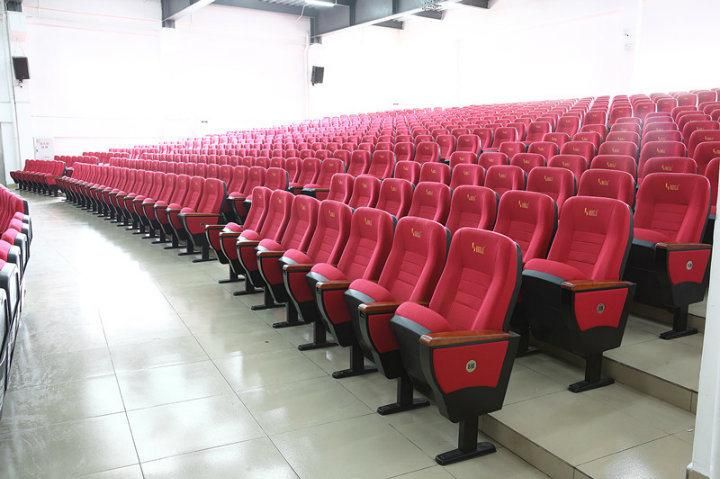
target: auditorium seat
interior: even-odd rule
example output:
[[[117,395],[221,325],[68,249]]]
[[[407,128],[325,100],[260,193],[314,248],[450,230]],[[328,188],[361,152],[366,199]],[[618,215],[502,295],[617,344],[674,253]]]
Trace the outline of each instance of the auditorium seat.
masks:
[[[658,157],[667,157],[671,156],[676,157],[685,157],[687,152],[686,147],[682,142],[673,142],[660,141],[656,142],[648,142],[644,143],[640,153],[638,164],[638,172],[642,171],[644,163],[651,158]]]
[[[453,189],[448,218],[446,222],[447,227],[452,234],[461,228],[466,227],[485,229],[491,229],[495,222],[497,211],[498,196],[494,191],[486,187],[475,185],[461,185]]]
[[[393,172],[395,164],[395,160],[394,153],[389,151],[378,151],[373,153],[371,162],[368,169],[367,174],[368,174],[382,180],[391,176]]]
[[[353,193],[348,202],[348,205],[354,210],[361,207],[374,207],[377,202],[381,186],[381,181],[376,177],[369,175],[361,175],[356,178],[354,184]]]
[[[579,131],[579,133],[594,133],[600,136],[600,142],[605,141],[608,134],[608,128],[603,124],[585,124]]]
[[[431,162],[435,162],[440,161],[440,149],[438,144],[434,142],[424,141],[417,144],[415,154],[414,161],[420,163]]]
[[[695,149],[692,157],[697,162],[697,173],[703,175],[707,165],[713,158],[720,157],[720,141],[706,141],[698,144]]]
[[[534,338],[583,357],[586,363],[585,379],[568,387],[571,392],[579,393],[612,384],[613,380],[602,376],[602,352],[620,347],[634,289],[634,284],[621,280],[626,254],[632,239],[632,218],[629,206],[621,201],[607,198],[579,196],[567,200],[560,211],[558,229],[546,259],[536,258],[526,262],[522,280],[521,296],[526,307],[521,312]]]
[[[321,162],[319,172],[317,177],[312,183],[303,185],[301,193],[322,200],[326,198],[329,191],[331,181],[334,175],[340,173],[344,173],[344,165],[340,159],[330,158]]]
[[[495,165],[486,170],[485,186],[492,189],[501,196],[506,192],[512,190],[520,190],[525,189],[525,171],[518,166],[512,165]]]
[[[511,159],[510,164],[522,168],[525,173],[529,173],[532,169],[536,167],[545,166],[546,164],[545,158],[541,154],[527,153],[519,153],[514,155]]]
[[[559,154],[559,149],[558,145],[552,142],[546,141],[537,141],[530,144],[527,151],[528,153],[541,154],[545,159],[547,161],[552,157]]]
[[[543,142],[548,142],[555,143],[560,149],[564,143],[570,141],[571,137],[567,133],[561,132],[552,132],[544,135]]]
[[[684,157],[655,157],[648,160],[644,163],[643,167],[638,169],[638,177],[637,182],[639,186],[646,176],[653,173],[686,173],[697,174],[697,164],[692,158]]]
[[[316,337],[325,337],[325,328],[321,321],[317,319],[319,315],[314,298],[314,294],[307,281],[306,276],[314,264],[325,263],[332,265],[336,265],[345,247],[350,230],[351,220],[353,213],[349,206],[329,200],[324,200],[320,205],[316,222],[316,229],[307,248],[303,250],[295,249],[287,249],[279,260],[282,271],[283,283],[288,300],[285,321],[273,323],[273,328],[282,328],[315,322]]]
[[[526,190],[542,193],[551,197],[556,203],[559,211],[567,199],[575,195],[575,175],[568,169],[562,168],[538,166],[528,172]]]
[[[550,123],[543,121],[534,121],[529,125],[527,133],[525,140],[526,143],[531,143],[535,142],[542,141],[545,134],[551,132],[552,130]]]
[[[517,154],[525,153],[526,149],[525,143],[519,142],[505,142],[500,145],[498,151],[505,154],[510,158]]]
[[[686,123],[682,131],[682,136],[681,140],[674,140],[677,141],[683,141],[687,143],[690,138],[692,133],[697,130],[720,130],[720,122],[716,121],[707,120],[703,121],[691,121]]]
[[[456,137],[452,135],[448,134],[444,134],[436,136],[435,141],[439,147],[439,159],[440,161],[448,159],[449,157],[455,150],[457,143]]]
[[[394,172],[393,177],[403,179],[415,184],[419,181],[421,167],[420,163],[413,161],[401,161],[396,163]]]
[[[450,155],[449,162],[450,167],[453,168],[460,164],[477,164],[478,159],[476,154],[468,151],[456,151]]]
[[[287,250],[292,249],[302,251],[306,251],[315,232],[320,204],[317,199],[300,195],[293,199],[289,220],[281,238],[277,240],[267,238],[260,240],[256,247],[257,254],[256,265],[263,283],[264,295],[264,304],[250,306],[252,311],[262,310],[280,307],[289,300],[283,282],[281,258]]]
[[[630,174],[636,179],[637,173],[637,165],[635,160],[632,156],[626,155],[607,155],[603,154],[601,155],[597,155],[592,161],[590,167],[591,169],[595,169],[599,168],[606,169],[624,171]]]
[[[414,161],[415,153],[415,144],[409,141],[403,142],[399,141],[395,144],[394,151],[396,157],[396,161]]]
[[[247,178],[242,186],[242,190],[234,192],[230,192],[227,200],[231,205],[235,218],[241,222],[247,213],[246,200],[252,193],[255,187],[264,185],[265,181],[265,176],[266,170],[261,167],[252,167],[247,170]],[[313,159],[310,161],[318,161]]]
[[[499,202],[495,225],[493,230],[514,240],[519,246],[521,250],[523,263],[535,258],[545,258],[547,254],[557,224],[557,206],[554,200],[546,194],[520,190],[512,190],[502,195]]]
[[[336,173],[332,178],[326,199],[343,203],[347,203],[352,195],[355,178],[353,176],[346,173]]]
[[[355,177],[366,173],[370,165],[371,156],[370,153],[364,150],[355,150],[352,154],[347,170],[347,173]]]
[[[599,169],[589,169],[580,178],[577,196],[593,196],[611,198],[619,200],[633,207],[635,195],[635,180],[632,174],[621,170]]]
[[[209,245],[205,233],[205,226],[218,223],[221,216],[222,205],[226,195],[226,186],[222,181],[215,178],[206,178],[203,183],[202,192],[195,207],[184,207],[179,213],[179,220],[182,226],[182,232],[175,230],[179,237],[187,240],[186,251],[183,255],[191,255],[196,254],[194,248],[201,248],[201,258],[192,260],[195,262],[209,261]],[[174,226],[174,221],[170,224]]]
[[[319,326],[323,325],[321,338],[317,333],[321,332],[318,326],[312,343],[300,345],[299,350],[313,349],[326,346],[324,331],[328,330],[335,335],[335,327],[351,326],[351,319],[343,296],[353,281],[358,279],[375,280],[379,278],[392,244],[392,238],[395,225],[393,216],[384,211],[368,208],[359,208],[354,212],[347,244],[336,266],[329,263],[316,263],[306,275],[307,281],[314,298],[319,315],[313,318]]]
[[[206,180],[203,178],[195,176],[191,177],[187,187],[187,191],[181,203],[172,203],[167,206],[166,210],[167,224],[169,227],[169,232],[172,236],[172,244],[171,248],[178,248],[180,241],[188,241],[188,245],[191,245],[185,229],[179,216],[182,211],[196,211],[203,194],[204,185]]]
[[[611,141],[607,141],[602,144],[598,150],[598,155],[617,155],[630,156],[637,159],[638,150],[638,146],[632,142]]]
[[[272,190],[280,189],[281,190],[287,190],[289,186],[289,180],[287,172],[282,168],[268,167],[265,174],[265,179],[264,186]]]
[[[377,203],[374,208],[388,212],[396,218],[401,218],[407,215],[412,201],[413,189],[413,184],[406,180],[395,178],[387,178],[382,182]]]
[[[503,153],[490,151],[492,152],[484,152],[479,155],[478,160],[478,164],[487,170],[489,167],[497,165],[509,165],[510,161],[507,155]]]
[[[300,165],[300,171],[297,180],[289,184],[289,191],[295,194],[299,194],[306,185],[314,184],[317,180],[321,170],[322,162],[318,159],[313,157],[303,158]]]
[[[653,141],[683,141],[682,135],[679,131],[675,130],[656,130],[654,131],[649,131],[643,134],[643,138],[642,139],[643,143]]]
[[[457,139],[456,152],[471,153],[475,155],[479,155],[483,145],[481,138],[475,134],[462,134]]]
[[[443,224],[447,217],[450,204],[451,194],[449,186],[441,183],[425,182],[420,182],[416,187],[413,193],[412,201],[407,215],[433,220]]]
[[[708,284],[711,245],[701,243],[709,212],[711,191],[709,180],[702,175],[670,173],[656,173],[646,176],[638,189],[634,219],[634,236],[625,278],[638,284],[635,301],[668,309],[673,312],[673,329],[659,335],[664,340],[695,334],[697,330],[688,326],[688,305],[704,300]]]
[[[585,170],[587,170],[589,163],[583,156],[567,154],[560,154],[562,155],[557,155],[551,158],[547,165],[547,166],[565,168],[572,172],[576,179],[580,178]]]
[[[485,174],[485,170],[482,166],[474,164],[460,164],[453,167],[451,177],[450,186],[453,190],[459,186],[464,185],[472,185],[481,186],[484,184]]]
[[[256,288],[262,286],[262,282],[257,265],[256,248],[263,239],[278,241],[282,238],[290,218],[292,205],[294,204],[294,199],[299,197],[304,198],[304,196],[295,196],[286,191],[276,190],[271,193],[268,203],[268,210],[260,230],[244,229],[237,238],[235,245],[237,260],[242,269],[242,274],[245,278],[245,289],[233,294],[238,295],[253,294],[259,292]]]
[[[434,401],[441,414],[453,422],[459,422],[458,448],[436,456],[435,461],[444,465],[495,452],[495,446],[489,443],[478,443],[478,416],[501,409],[507,388],[517,346],[518,336],[508,332],[508,322],[514,306],[520,281],[520,254],[517,244],[510,239],[494,232],[468,228],[462,228],[454,234],[445,267],[427,307],[417,302],[404,302],[396,309],[390,322],[393,335],[383,342],[387,345],[387,353],[399,349],[403,371],[399,376],[408,378],[406,389],[412,391],[410,384]]]
[[[575,140],[564,143],[560,150],[560,154],[570,154],[583,156],[589,163],[595,155],[595,146],[591,142],[585,141],[576,141]]]
[[[624,132],[617,131],[613,132],[610,132],[605,139],[605,142],[630,142],[634,144],[637,150],[641,142],[641,138],[639,134],[635,132]],[[599,149],[602,148],[602,143]]]
[[[557,126],[554,132],[560,133],[564,133],[571,137],[577,133],[579,129],[580,123],[580,119],[575,116],[563,116],[559,118]]]
[[[429,162],[427,163],[423,163],[420,170],[419,182],[437,182],[446,184],[450,183],[451,170],[449,164]]]
[[[516,129],[511,127],[499,127],[494,131],[492,144],[487,148],[483,147],[484,150],[498,150],[503,143],[508,142],[514,142],[518,141],[518,133]]]

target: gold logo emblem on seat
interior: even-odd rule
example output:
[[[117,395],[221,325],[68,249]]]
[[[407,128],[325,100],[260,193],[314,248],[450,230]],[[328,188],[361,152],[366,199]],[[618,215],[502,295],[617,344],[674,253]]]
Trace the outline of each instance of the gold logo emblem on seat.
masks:
[[[667,191],[679,191],[679,184],[675,184],[665,183],[665,187]]]
[[[609,185],[609,181],[606,179],[598,178],[598,184],[602,186],[607,186]]]
[[[520,200],[518,200],[518,204],[519,208],[525,209],[529,209],[529,202]]]
[[[336,216],[335,212],[334,211],[330,211],[329,213],[329,217],[331,218],[335,218]]]
[[[411,228],[411,233],[413,237],[417,238],[421,238],[422,236],[422,232],[413,228]]]
[[[616,162],[610,161],[611,162],[607,162],[607,166],[611,168],[615,168],[617,166]]]
[[[593,209],[585,208],[584,211],[585,215],[588,216],[593,217],[597,217],[598,215],[598,211],[597,209]]]
[[[427,196],[433,196],[433,191],[429,189],[426,189],[425,192]]]
[[[550,176],[544,176],[544,181],[547,182],[553,182],[554,180],[554,178]]]
[[[666,154],[666,149],[658,147],[657,150],[656,148],[657,153],[664,154]]]
[[[372,220],[366,217],[365,219],[364,217],[364,224],[368,226],[372,226],[373,223]]]
[[[472,243],[472,248],[473,252],[479,254],[484,255],[485,253],[485,246],[480,245],[476,245],[473,241]]]
[[[664,171],[673,171],[673,167],[670,165],[661,165],[661,169]]]

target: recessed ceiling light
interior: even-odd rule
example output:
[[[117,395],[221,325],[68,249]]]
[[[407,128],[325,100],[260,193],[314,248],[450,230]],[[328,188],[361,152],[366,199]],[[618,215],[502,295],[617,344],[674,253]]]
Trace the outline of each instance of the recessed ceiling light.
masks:
[[[336,2],[332,1],[322,0],[305,0],[305,4],[310,6],[319,7],[332,7],[336,5]]]

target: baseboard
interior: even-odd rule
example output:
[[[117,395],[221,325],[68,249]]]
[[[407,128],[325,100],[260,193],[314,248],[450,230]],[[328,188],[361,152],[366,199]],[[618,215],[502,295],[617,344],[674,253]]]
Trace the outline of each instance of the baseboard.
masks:
[[[709,477],[701,473],[696,471],[692,469],[692,464],[689,464],[686,473],[686,479],[710,479]]]

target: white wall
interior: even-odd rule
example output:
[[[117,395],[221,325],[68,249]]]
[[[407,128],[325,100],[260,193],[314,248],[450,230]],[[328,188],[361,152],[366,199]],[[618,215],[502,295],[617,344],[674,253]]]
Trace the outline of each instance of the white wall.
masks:
[[[720,83],[720,63],[712,61],[718,42],[712,39],[715,30],[712,24],[720,15],[720,2],[707,0],[495,0],[487,10],[455,5],[442,22],[416,17],[406,19],[404,31],[387,32],[384,28],[372,26],[326,35],[322,44],[310,47],[310,63],[326,66],[326,83],[311,88],[311,115],[320,116],[349,111],[363,111],[410,107],[439,106],[555,98],[712,87]],[[338,71],[346,68],[357,61],[354,73]],[[696,66],[686,62],[705,58],[704,64]],[[376,84],[379,77],[387,81],[382,85]]]
[[[24,89],[29,92],[33,136],[54,138],[56,153],[64,154],[141,143],[149,143],[208,132],[304,119],[307,106],[307,90],[305,52],[309,27],[308,20],[297,21],[296,17],[237,8],[212,5],[178,21],[175,29],[161,29],[160,0],[25,0],[23,7],[27,18],[29,59],[32,78]]]

